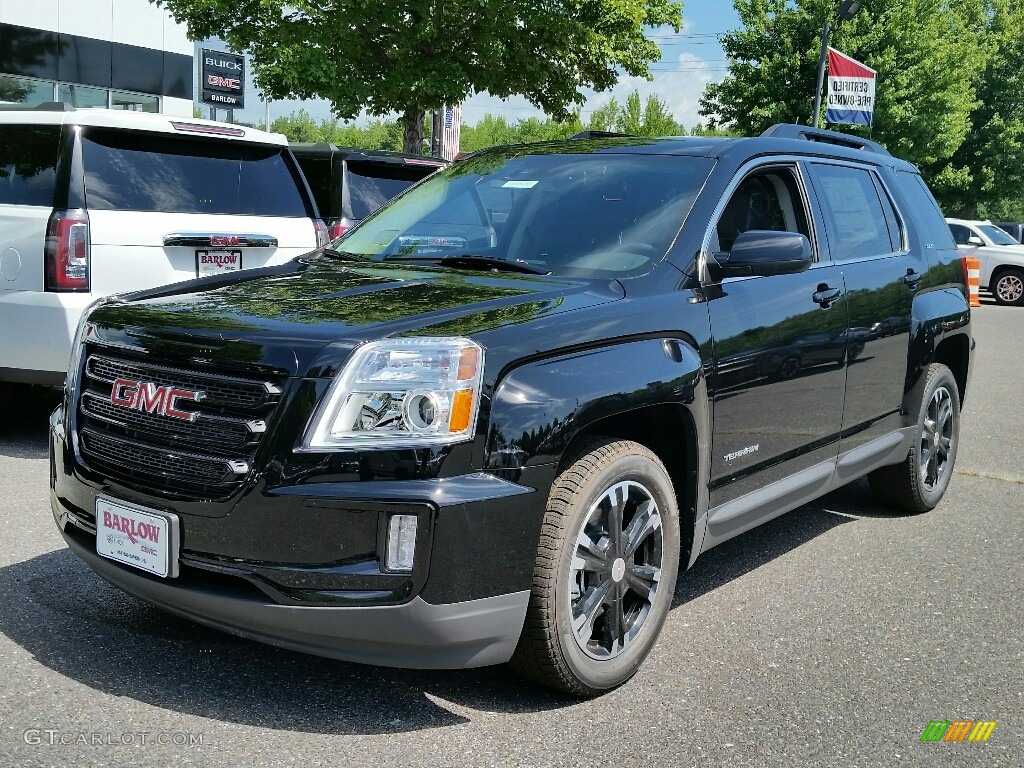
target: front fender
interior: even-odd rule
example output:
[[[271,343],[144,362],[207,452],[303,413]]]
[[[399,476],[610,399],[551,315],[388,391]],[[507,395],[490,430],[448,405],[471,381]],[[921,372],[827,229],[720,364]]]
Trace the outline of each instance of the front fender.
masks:
[[[683,531],[692,523],[693,537],[683,542],[690,547],[690,566],[700,549],[707,517],[710,422],[706,382],[699,352],[690,342],[674,337],[648,337],[555,356],[516,367],[500,379],[490,402],[490,419],[485,445],[484,468],[515,477],[526,467],[548,465],[552,476],[574,438],[584,431],[638,440],[657,452],[674,475]]]
[[[489,424],[484,461],[484,469],[498,469],[557,463],[574,437],[595,422],[651,405],[673,404],[683,406],[692,414],[699,437],[706,438],[707,423],[706,388],[699,354],[686,340],[667,338],[645,338],[571,353],[531,362],[510,371],[499,382],[491,399]]]

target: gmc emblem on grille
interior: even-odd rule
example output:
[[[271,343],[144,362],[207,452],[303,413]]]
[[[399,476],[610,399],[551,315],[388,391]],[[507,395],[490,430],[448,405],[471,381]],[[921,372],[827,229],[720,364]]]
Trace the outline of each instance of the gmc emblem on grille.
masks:
[[[179,410],[177,406],[178,402],[183,400],[200,401],[205,397],[205,392],[186,390],[169,386],[159,386],[155,383],[130,380],[118,378],[114,381],[111,392],[110,401],[113,405],[193,422],[199,413]]]

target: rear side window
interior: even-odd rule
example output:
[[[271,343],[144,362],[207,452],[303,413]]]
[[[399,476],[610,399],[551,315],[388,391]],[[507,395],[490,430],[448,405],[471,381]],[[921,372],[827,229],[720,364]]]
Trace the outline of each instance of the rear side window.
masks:
[[[231,141],[211,142],[132,132],[90,130],[82,141],[87,201],[89,209],[298,217],[309,217],[304,195],[288,164],[285,147],[247,145]]]
[[[346,215],[355,219],[361,219],[376,211],[390,200],[419,180],[433,172],[434,168],[427,166],[410,166],[346,162],[345,184],[347,196]]]
[[[811,163],[811,171],[815,186],[822,198],[831,254],[834,261],[844,261],[889,254],[896,250],[901,239],[899,232],[890,232],[890,222],[894,217],[891,206],[887,216],[870,171],[852,167]]]
[[[60,126],[0,125],[0,205],[53,206],[56,172],[60,141]]]
[[[956,247],[950,231],[937,204],[920,175],[905,171],[899,171],[895,174],[899,182],[899,191],[908,204],[926,242],[932,244],[939,249],[951,249]]]

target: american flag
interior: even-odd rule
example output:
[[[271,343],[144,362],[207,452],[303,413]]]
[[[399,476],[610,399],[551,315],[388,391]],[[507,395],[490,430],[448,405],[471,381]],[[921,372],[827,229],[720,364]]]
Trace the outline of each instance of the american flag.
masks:
[[[461,120],[461,105],[445,106],[444,113],[441,148],[441,155],[445,160],[452,161],[459,152]]]

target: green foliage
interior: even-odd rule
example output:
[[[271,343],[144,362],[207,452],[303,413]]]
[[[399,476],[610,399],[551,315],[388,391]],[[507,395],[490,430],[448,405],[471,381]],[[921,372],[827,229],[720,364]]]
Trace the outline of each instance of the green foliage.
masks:
[[[468,95],[485,90],[498,97],[520,94],[546,113],[562,120],[569,119],[572,106],[584,103],[582,88],[606,90],[616,83],[620,69],[633,76],[649,76],[648,64],[661,58],[660,48],[642,34],[645,27],[669,26],[680,29],[682,4],[668,0],[584,0],[538,2],[534,0],[412,0],[402,3],[355,0],[151,0],[168,9],[177,21],[186,23],[191,38],[221,37],[232,50],[248,52],[257,86],[272,99],[325,97],[339,118],[353,119],[365,109],[373,116],[402,113],[406,151],[419,151],[424,111],[463,101]]]
[[[833,0],[733,0],[744,27],[722,36],[723,47],[730,60],[730,74],[720,83],[709,85],[701,101],[701,114],[742,133],[756,135],[775,123],[811,124],[821,32],[826,19],[833,25],[831,45],[878,71],[873,135],[896,155],[930,168],[948,160],[962,143],[970,127],[969,117],[977,102],[973,85],[988,55],[979,38],[977,23],[984,0],[870,0],[852,20],[837,23],[835,14],[838,4]],[[843,131],[866,133],[863,129],[846,126]]]
[[[0,102],[19,103],[26,101],[31,89],[28,84],[11,77],[0,76]]]
[[[347,146],[371,149],[402,150],[402,130],[398,121],[371,121],[364,128],[351,123],[340,123],[336,120],[323,120],[318,124],[304,109],[291,115],[275,119],[271,125],[271,130],[283,134],[293,143],[312,142],[328,142],[340,146]]]
[[[620,105],[614,98],[596,109],[592,113],[589,124],[589,129],[613,131],[639,136],[661,136],[686,135],[686,128],[675,121],[664,102],[653,94],[648,96],[645,104],[641,107],[641,99],[638,91],[634,91],[628,95],[625,103]]]
[[[1024,28],[1020,24],[1024,9],[1023,0],[989,0],[979,22],[981,36],[989,53],[985,68],[979,72],[974,85],[977,98],[976,105],[969,117],[971,129],[948,163],[932,170],[934,191],[947,213],[970,218],[985,217],[1001,220],[1024,220],[1024,113]]]

